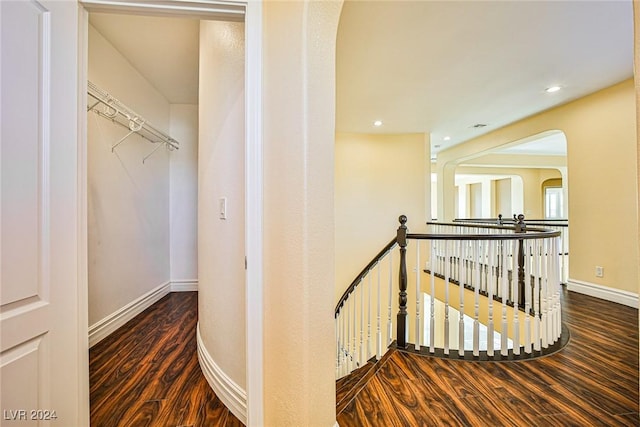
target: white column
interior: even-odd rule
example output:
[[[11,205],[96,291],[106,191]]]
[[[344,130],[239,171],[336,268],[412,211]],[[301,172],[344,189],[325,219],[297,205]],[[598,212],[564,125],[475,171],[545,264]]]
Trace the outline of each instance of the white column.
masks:
[[[455,210],[455,171],[456,165],[451,163],[441,163],[439,160],[436,167],[437,171],[437,187],[438,221],[450,221],[454,219],[456,215]]]
[[[569,186],[568,179],[568,167],[558,167],[557,169],[560,171],[562,180],[563,198],[563,218],[569,219],[569,214],[568,210],[569,208],[569,197],[568,190]]]
[[[335,426],[335,382],[333,361],[334,330],[329,312],[334,308],[334,286],[326,286],[335,282],[334,205],[335,79],[336,37],[342,1],[305,1],[293,2],[267,1],[263,3],[264,137],[264,356],[264,425],[274,426],[301,425]],[[297,351],[290,351],[294,344]]]
[[[524,185],[522,177],[518,175],[512,175],[511,178],[511,195],[512,213],[518,214],[520,213],[524,213]],[[503,215],[508,215],[508,213],[503,213]]]
[[[456,212],[456,216],[460,218],[470,218],[469,211],[469,185],[461,182],[458,186],[458,212]]]
[[[490,179],[483,178],[481,182],[482,186],[482,196],[481,200],[482,216],[484,218],[490,218],[493,216],[492,213],[495,198],[494,195],[494,181]]]

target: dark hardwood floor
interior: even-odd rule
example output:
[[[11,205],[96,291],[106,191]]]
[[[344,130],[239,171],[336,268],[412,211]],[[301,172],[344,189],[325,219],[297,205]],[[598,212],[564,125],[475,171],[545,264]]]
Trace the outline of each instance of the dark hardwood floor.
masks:
[[[135,426],[182,427],[242,426],[241,422],[225,407],[210,388],[199,367],[196,346],[197,292],[182,292],[169,294],[121,328],[90,349],[90,379],[91,425],[95,427]]]
[[[514,362],[471,362],[446,360],[397,351],[388,352],[379,363],[367,365],[356,374],[337,382],[337,419],[341,427],[358,426],[567,426],[640,426],[638,408],[638,310],[578,294],[565,292],[563,317],[571,332],[570,343],[558,353],[537,360]],[[93,427],[128,426],[241,426],[240,421],[229,412],[210,389],[199,368],[196,352],[197,293],[171,293],[90,350],[91,420]]]
[[[338,421],[341,427],[356,426],[634,426],[640,425],[639,414],[638,310],[571,292],[564,292],[563,320],[570,330],[571,338],[567,346],[559,352],[536,360],[513,362],[471,362],[448,360],[395,351],[390,352],[376,366],[356,374],[365,380],[351,379],[340,380],[337,385]],[[347,383],[358,384],[354,392],[349,394]]]

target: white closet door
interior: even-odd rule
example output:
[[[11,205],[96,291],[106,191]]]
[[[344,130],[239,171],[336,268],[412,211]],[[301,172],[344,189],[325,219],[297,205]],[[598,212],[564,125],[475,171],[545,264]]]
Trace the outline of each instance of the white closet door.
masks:
[[[0,117],[1,140],[0,157],[0,327],[1,425],[86,425],[86,342],[81,337],[87,326],[79,323],[79,308],[87,305],[79,300],[79,243],[78,112],[78,3],[69,1],[23,0],[1,0],[0,5],[1,32]]]

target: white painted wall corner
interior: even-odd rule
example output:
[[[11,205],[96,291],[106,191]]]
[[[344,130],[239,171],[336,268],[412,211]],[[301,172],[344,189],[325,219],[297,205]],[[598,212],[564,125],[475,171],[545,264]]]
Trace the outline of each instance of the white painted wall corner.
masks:
[[[89,327],[89,347],[91,347],[105,338],[166,295],[171,292],[183,292],[198,291],[198,279],[190,279],[188,280],[175,280],[164,283],[124,306],[115,312],[105,317]]]
[[[198,279],[187,279],[185,280],[173,280],[170,282],[171,286],[171,292],[183,292],[198,291]]]
[[[166,282],[148,292],[92,325],[89,328],[89,347],[93,346],[109,335],[169,293],[172,289],[171,282]]]

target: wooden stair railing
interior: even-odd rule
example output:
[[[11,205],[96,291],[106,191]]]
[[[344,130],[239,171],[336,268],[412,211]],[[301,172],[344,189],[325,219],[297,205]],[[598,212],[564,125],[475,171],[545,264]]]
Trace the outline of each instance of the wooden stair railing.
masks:
[[[560,232],[560,265],[559,274],[561,283],[567,285],[569,278],[569,224],[568,219],[527,219],[527,226],[540,227],[551,230]],[[454,223],[459,224],[476,225],[480,224],[485,225],[500,225],[517,224],[518,218],[515,214],[513,218],[505,218],[501,214],[496,218],[457,218],[453,220]]]
[[[530,358],[555,351],[563,345],[568,335],[563,330],[560,308],[559,255],[558,232],[525,226],[522,216],[516,225],[473,225],[431,223],[434,234],[408,234],[407,219],[403,214],[396,235],[360,273],[343,294],[335,308],[336,340],[336,374],[339,378],[373,360],[380,360],[384,347],[394,346],[401,349],[452,358],[476,360],[509,360]],[[399,256],[393,257],[394,246],[399,246]]]

